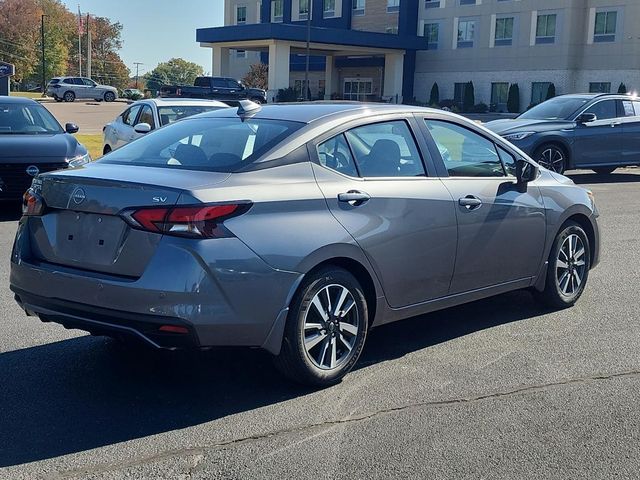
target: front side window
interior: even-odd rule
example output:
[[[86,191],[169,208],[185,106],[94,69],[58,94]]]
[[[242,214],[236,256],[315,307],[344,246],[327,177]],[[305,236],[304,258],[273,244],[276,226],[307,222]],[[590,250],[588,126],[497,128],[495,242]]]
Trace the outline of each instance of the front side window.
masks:
[[[557,14],[542,14],[537,16],[536,33],[536,44],[549,44],[555,42]]]
[[[155,129],[155,123],[153,113],[151,107],[147,105],[143,106],[143,107],[139,117],[137,123],[146,123],[150,125],[151,129]]]
[[[505,172],[501,160],[498,154],[494,143],[480,135],[464,127],[450,122],[435,120],[425,120],[430,133],[437,146],[449,175],[453,177],[505,177]]]
[[[475,34],[475,21],[471,20],[462,20],[458,23],[457,46],[459,48],[466,48],[473,47]]]
[[[424,25],[424,29],[423,33],[426,40],[427,46],[427,50],[437,50],[439,41],[439,23],[428,23]]]
[[[0,136],[5,135],[22,135],[53,134],[62,133],[63,131],[58,123],[47,109],[39,105],[4,104],[0,102]]]
[[[589,85],[589,93],[610,93],[611,89],[611,83],[609,82],[591,82]]]
[[[149,135],[143,137],[122,147],[100,160],[110,164],[129,165],[222,172],[234,172],[245,168],[257,160],[265,153],[299,129],[304,124],[296,122],[250,118],[242,120],[238,117],[224,118],[198,117],[177,122]]]
[[[134,105],[129,109],[125,111],[122,115],[122,120],[124,124],[131,126],[133,126],[137,116],[142,106],[140,105]]]
[[[324,0],[323,3],[323,18],[331,18],[335,16],[335,6],[336,0]]]
[[[358,173],[355,163],[344,134],[341,134],[318,145],[317,150],[320,164],[345,175],[357,177]]]
[[[595,114],[598,120],[604,120],[616,118],[617,116],[616,100],[605,100],[596,103],[587,109],[584,113],[590,113]]]
[[[516,161],[515,157],[505,149],[499,146],[497,146],[498,153],[501,160],[504,166],[507,175],[517,176]]]
[[[92,80],[87,78],[83,78],[82,80],[84,85],[87,86],[91,87],[95,87],[96,85],[96,83]]]
[[[398,12],[399,8],[400,0],[387,0],[387,12],[389,13]]]
[[[425,176],[425,170],[414,139],[406,122],[401,120],[371,124],[349,130],[345,135],[358,165],[359,174],[363,177],[406,177]]]
[[[603,12],[596,12],[594,34],[594,42],[611,42],[615,41],[616,35],[617,13],[616,11],[601,11]]]
[[[508,17],[506,18],[496,18],[495,42],[495,46],[499,46],[512,45],[514,22],[514,17]]]
[[[247,17],[247,7],[244,5],[238,5],[236,8],[236,23],[238,24],[242,24],[246,23]]]
[[[365,14],[365,0],[353,0],[353,15],[357,15],[356,16]]]
[[[271,5],[271,21],[275,23],[279,23],[283,21],[283,0],[272,0]]]

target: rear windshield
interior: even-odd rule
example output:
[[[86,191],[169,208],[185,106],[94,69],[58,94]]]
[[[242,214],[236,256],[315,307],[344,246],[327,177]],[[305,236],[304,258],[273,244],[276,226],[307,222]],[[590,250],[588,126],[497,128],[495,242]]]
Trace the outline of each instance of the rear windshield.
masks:
[[[25,135],[48,134],[62,133],[62,128],[48,110],[42,106],[37,104],[6,104],[0,103],[0,135],[19,134]]]
[[[167,125],[181,119],[198,114],[219,109],[223,107],[211,105],[183,106],[179,105],[177,106],[170,106],[158,107],[158,113],[160,120],[162,126]]]
[[[304,125],[296,122],[260,119],[220,118],[199,117],[186,119],[151,133],[112,152],[97,161],[103,163],[224,172],[234,172],[242,169]]]

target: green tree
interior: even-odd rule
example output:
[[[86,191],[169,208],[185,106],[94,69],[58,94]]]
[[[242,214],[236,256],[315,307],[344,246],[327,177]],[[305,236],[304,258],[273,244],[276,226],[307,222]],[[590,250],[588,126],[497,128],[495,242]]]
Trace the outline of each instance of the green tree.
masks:
[[[40,17],[42,11],[36,0],[0,0],[0,60],[14,64],[16,68],[14,80],[20,82],[26,80],[34,73],[36,64],[38,62],[40,41]]]
[[[429,105],[432,106],[438,106],[440,101],[439,87],[438,86],[437,82],[434,82],[430,94]]]
[[[145,76],[146,86],[148,89],[157,90],[163,85],[193,85],[194,81],[197,76],[202,76],[204,72],[203,68],[199,65],[195,63],[187,61],[181,58],[174,58],[166,62],[161,63],[154,69]]]
[[[92,36],[92,78],[97,82],[114,86],[120,89],[124,89],[129,82],[130,72],[118,54],[118,50],[122,47],[121,34],[123,26],[118,22],[112,23],[108,18],[102,17],[91,17],[89,24],[89,28]]]
[[[246,75],[242,79],[242,83],[248,87],[258,88],[266,90],[268,87],[268,65],[261,63],[251,65],[249,70]]]
[[[463,98],[463,112],[471,112],[475,104],[475,95],[473,82],[469,81],[465,86]]]
[[[520,96],[519,87],[517,83],[510,85],[508,93],[507,108],[510,113],[520,113]]]
[[[621,94],[625,94],[627,93],[627,89],[625,84],[621,82],[618,88],[618,93]]]
[[[548,88],[545,100],[548,100],[555,97],[556,95],[556,89],[554,83],[550,83],[548,87]]]

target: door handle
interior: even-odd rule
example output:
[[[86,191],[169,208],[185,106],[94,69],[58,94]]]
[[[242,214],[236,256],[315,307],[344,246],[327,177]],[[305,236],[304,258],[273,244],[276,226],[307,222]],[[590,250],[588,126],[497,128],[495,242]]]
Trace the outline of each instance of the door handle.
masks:
[[[360,191],[354,190],[350,190],[349,192],[343,193],[338,194],[338,200],[341,202],[345,202],[350,204],[353,206],[357,206],[362,204],[367,201],[371,198],[369,194]]]
[[[617,126],[622,124],[620,123],[622,122],[617,121],[615,122],[611,122],[610,126],[612,127],[612,128]]]
[[[478,208],[482,205],[482,201],[478,198],[474,196],[470,195],[468,195],[458,200],[459,205],[464,207],[468,210],[473,210]]]

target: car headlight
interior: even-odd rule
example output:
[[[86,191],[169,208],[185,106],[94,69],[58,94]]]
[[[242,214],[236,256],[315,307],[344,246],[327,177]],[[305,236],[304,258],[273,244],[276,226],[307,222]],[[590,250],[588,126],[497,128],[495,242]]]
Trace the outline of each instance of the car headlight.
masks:
[[[534,134],[536,132],[517,132],[519,133],[515,133],[504,135],[503,138],[510,141],[517,141],[522,140]]]
[[[68,164],[70,168],[75,168],[88,163],[92,161],[92,160],[88,152],[87,153],[75,156],[76,157],[67,158],[66,161]]]

